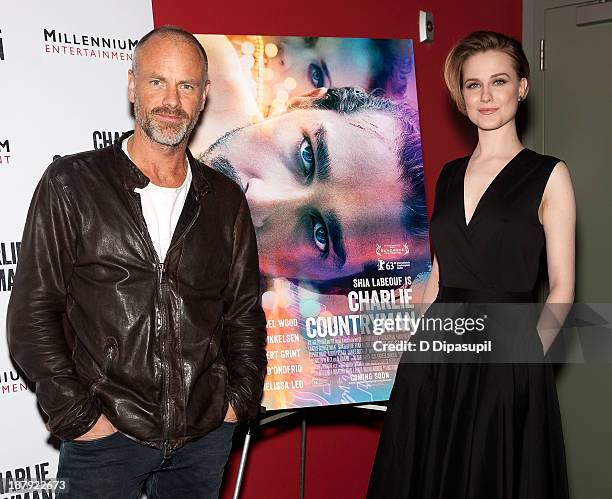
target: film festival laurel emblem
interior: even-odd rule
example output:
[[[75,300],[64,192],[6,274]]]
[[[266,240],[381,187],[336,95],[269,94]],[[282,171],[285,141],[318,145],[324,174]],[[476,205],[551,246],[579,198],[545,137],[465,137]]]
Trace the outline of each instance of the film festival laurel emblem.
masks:
[[[382,245],[376,242],[377,268],[378,271],[391,270],[401,270],[410,267],[410,261],[400,261],[394,260],[390,261],[380,257],[389,257],[394,258],[407,256],[409,253],[409,247],[407,241],[402,244],[386,244]]]

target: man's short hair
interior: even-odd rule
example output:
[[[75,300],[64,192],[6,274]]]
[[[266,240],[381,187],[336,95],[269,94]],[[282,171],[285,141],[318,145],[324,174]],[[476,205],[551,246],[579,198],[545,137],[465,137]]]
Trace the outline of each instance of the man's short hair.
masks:
[[[135,72],[137,64],[138,55],[141,47],[146,44],[146,42],[155,37],[176,38],[195,47],[202,59],[203,65],[203,80],[208,80],[208,60],[206,52],[204,48],[194,35],[188,31],[180,27],[171,25],[165,25],[156,28],[144,35],[139,41],[134,51],[132,65],[132,70]]]
[[[412,107],[353,87],[328,89],[325,95],[316,99],[299,101],[294,108],[308,109],[309,108],[330,110],[346,115],[366,111],[384,112],[390,114],[400,123],[401,129],[399,140],[396,148],[399,166],[398,176],[403,185],[401,222],[406,236],[418,240],[428,237],[428,225],[425,195],[422,154],[417,113]],[[352,279],[356,277],[373,277],[379,275],[374,262],[364,264],[364,270],[354,275],[321,281],[305,281],[312,287],[323,293],[333,294],[338,293],[343,294],[352,288]],[[397,275],[403,275],[406,271],[400,271]],[[422,271],[415,266],[414,271]]]

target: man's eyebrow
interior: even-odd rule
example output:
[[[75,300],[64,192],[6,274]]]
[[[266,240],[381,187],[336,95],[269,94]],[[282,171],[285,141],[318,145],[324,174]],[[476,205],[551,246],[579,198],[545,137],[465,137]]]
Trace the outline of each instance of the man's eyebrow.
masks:
[[[335,259],[335,265],[337,269],[341,269],[344,265],[346,261],[346,249],[344,243],[342,225],[334,211],[330,211],[325,216],[327,226],[333,250],[335,254],[334,261]]]
[[[332,83],[330,74],[326,63],[322,59],[321,64],[322,69],[327,77],[329,84],[328,86],[331,87],[333,86]]]
[[[156,73],[151,73],[144,78],[148,79],[152,79],[159,80],[165,82],[167,81],[166,77],[163,76]],[[192,79],[186,79],[178,82],[178,84],[182,84],[186,83],[190,84],[194,86],[200,86],[202,82],[196,79],[190,80]]]
[[[329,178],[330,168],[330,160],[327,142],[327,132],[324,126],[320,126],[313,134],[314,139],[316,174],[319,181],[324,181]]]
[[[334,258],[336,268],[341,269],[344,265],[346,261],[346,251],[344,243],[342,225],[338,217],[334,211],[330,211],[324,215],[333,251],[335,255]],[[321,126],[313,133],[315,150],[316,173],[318,181],[324,181],[328,179],[330,174],[330,166],[331,162],[329,154],[327,139],[327,132],[324,126]]]
[[[177,83],[180,84],[189,84],[195,87],[201,86],[201,80],[195,80],[185,79],[187,80],[182,80]]]

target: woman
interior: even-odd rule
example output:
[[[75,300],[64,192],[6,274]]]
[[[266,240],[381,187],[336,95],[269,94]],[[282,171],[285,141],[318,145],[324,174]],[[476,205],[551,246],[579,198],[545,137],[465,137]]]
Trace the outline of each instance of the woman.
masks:
[[[434,257],[431,273],[423,295],[426,303],[434,302],[427,313],[450,302],[466,303],[468,308],[480,302],[533,303],[540,254],[545,246],[550,287],[547,304],[568,304],[573,301],[574,277],[575,201],[567,166],[560,160],[525,149],[517,136],[515,118],[518,106],[528,93],[529,64],[518,41],[494,32],[476,32],[459,42],[450,52],[445,63],[445,81],[459,110],[478,128],[478,143],[471,156],[446,163],[437,182],[435,204],[430,226]],[[540,362],[470,363],[429,363],[401,362],[397,374],[369,486],[368,498],[439,499],[562,499],[568,497],[565,457],[559,407],[551,365],[543,360],[557,331],[542,315],[536,324],[519,315],[519,324],[506,322],[502,328],[524,352],[539,356]],[[568,307],[554,308],[561,323]]]

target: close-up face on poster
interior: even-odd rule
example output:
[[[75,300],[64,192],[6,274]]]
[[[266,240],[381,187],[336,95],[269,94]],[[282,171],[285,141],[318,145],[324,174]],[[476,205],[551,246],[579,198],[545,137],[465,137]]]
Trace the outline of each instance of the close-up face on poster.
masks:
[[[268,365],[263,404],[268,410],[276,409],[379,401],[388,399],[399,358],[395,352],[370,352],[367,356],[363,344],[376,336],[385,320],[395,317],[394,308],[406,308],[417,302],[431,266],[412,40],[204,34],[196,36],[207,52],[211,84],[202,118],[189,146],[194,156],[238,182],[247,198],[257,237],[262,277],[262,304],[267,316],[268,342]]]

